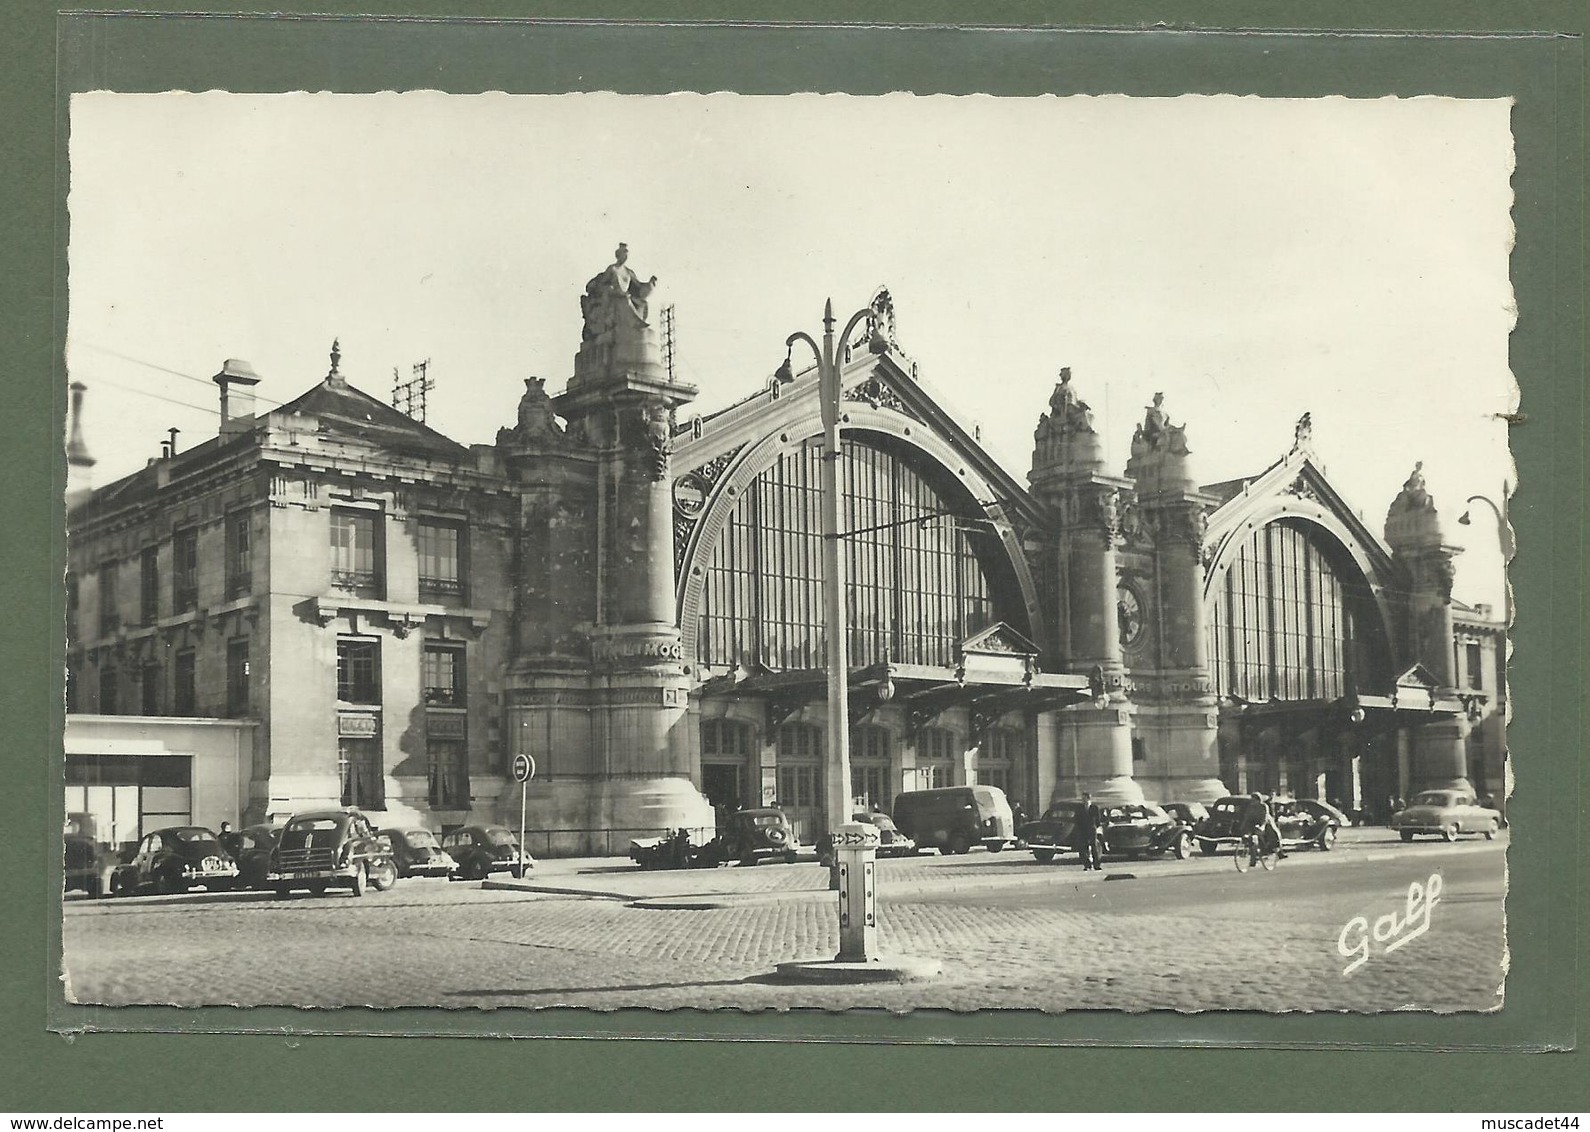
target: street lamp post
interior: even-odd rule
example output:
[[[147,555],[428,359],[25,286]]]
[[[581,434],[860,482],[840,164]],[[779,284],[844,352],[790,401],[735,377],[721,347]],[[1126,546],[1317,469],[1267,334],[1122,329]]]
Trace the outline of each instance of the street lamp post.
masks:
[[[797,331],[786,339],[786,357],[776,376],[781,383],[793,380],[789,351],[797,340],[810,346],[818,362],[821,411],[824,433],[821,476],[823,557],[825,581],[825,631],[827,638],[827,719],[828,769],[825,796],[825,831],[832,831],[850,819],[850,772],[848,714],[848,667],[845,564],[842,549],[843,500],[841,477],[841,374],[835,343],[846,344],[858,324],[875,313],[866,307],[853,314],[836,340],[831,297],[825,305],[822,345],[805,332]],[[875,332],[869,337],[869,348],[880,355],[889,348],[883,335]]]
[[[1503,626],[1510,630],[1512,618],[1512,606],[1511,587],[1507,574],[1507,566],[1515,552],[1515,544],[1512,532],[1506,513],[1506,501],[1508,497],[1504,484],[1503,502],[1500,506],[1485,495],[1473,495],[1466,500],[1466,507],[1477,501],[1485,503],[1494,513],[1498,526],[1498,540],[1502,557],[1503,579]],[[1467,526],[1471,524],[1471,512],[1467,509],[1458,520],[1458,524]]]

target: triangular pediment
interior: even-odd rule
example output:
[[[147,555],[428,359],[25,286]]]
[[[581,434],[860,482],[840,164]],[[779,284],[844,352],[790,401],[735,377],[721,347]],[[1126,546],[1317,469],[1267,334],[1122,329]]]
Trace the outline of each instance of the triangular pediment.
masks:
[[[1416,663],[1397,676],[1394,686],[1397,691],[1433,691],[1440,686],[1439,681],[1423,663]]]
[[[960,644],[959,651],[962,656],[1027,657],[1036,657],[1040,651],[1038,646],[1002,621],[971,636]]]

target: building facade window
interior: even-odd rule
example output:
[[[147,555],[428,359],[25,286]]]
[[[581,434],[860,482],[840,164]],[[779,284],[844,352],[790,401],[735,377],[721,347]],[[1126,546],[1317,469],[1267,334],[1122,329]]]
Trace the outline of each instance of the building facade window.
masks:
[[[117,564],[113,562],[105,562],[98,569],[99,616],[99,632],[101,637],[114,635],[119,629],[121,624],[119,610],[117,590]]]
[[[118,672],[114,667],[107,665],[100,668],[98,674],[98,695],[97,710],[99,714],[114,715],[119,713],[118,694]]]
[[[189,612],[197,608],[198,592],[198,532],[195,527],[173,532],[173,607],[175,613]]]
[[[419,560],[419,592],[422,600],[444,602],[454,599],[461,601],[465,599],[466,556],[467,540],[466,528],[463,523],[437,520],[420,520],[416,537]]]
[[[1020,629],[1027,621],[1009,563],[992,534],[933,519],[958,510],[975,511],[937,466],[918,465],[877,447],[847,440],[843,450],[847,529],[857,534],[845,540],[850,655],[857,666],[884,661],[953,666],[958,643],[1000,618]],[[750,658],[778,669],[818,669],[826,664],[822,590],[820,451],[807,446],[784,457],[749,484],[719,534],[702,586],[697,652],[707,665],[732,665]],[[996,592],[1010,599],[996,603]]]
[[[157,664],[147,664],[140,669],[139,680],[140,713],[145,716],[158,716],[162,714],[162,668]]]
[[[428,801],[433,810],[465,810],[471,806],[467,733],[467,723],[463,713],[430,713],[427,718]]]
[[[179,651],[175,656],[173,668],[173,714],[177,716],[188,717],[197,715],[196,698],[196,651],[190,648]]]
[[[367,510],[332,510],[331,521],[332,586],[362,597],[381,598],[384,594],[380,537],[381,529],[379,513]]]
[[[140,555],[140,625],[151,626],[159,621],[160,602],[159,546],[151,546],[143,549]]]
[[[1485,687],[1485,678],[1482,645],[1478,642],[1472,641],[1464,643],[1464,654],[1466,662],[1465,670],[1468,689],[1481,692]]]
[[[935,789],[955,785],[955,761],[959,751],[959,745],[954,732],[948,728],[931,727],[918,730],[916,742],[918,771],[920,789]]]
[[[422,656],[423,699],[427,706],[457,708],[466,707],[465,651],[461,646],[426,643]]]
[[[374,737],[343,737],[339,739],[338,752],[339,775],[341,787],[341,804],[367,810],[384,810],[384,781],[381,762],[380,739],[378,735]]]
[[[988,729],[978,750],[976,761],[977,782],[981,785],[996,787],[1013,799],[1017,799],[1024,744],[1024,733],[1012,727],[996,726]]]
[[[381,703],[380,656],[378,640],[358,638],[341,638],[337,643],[337,697],[339,701],[352,704],[375,705]]]
[[[248,638],[235,638],[228,641],[226,667],[227,715],[235,719],[249,714],[251,707],[250,682],[250,642]]]
[[[226,597],[231,600],[247,595],[252,590],[252,532],[250,511],[243,510],[229,513],[225,518]]]
[[[776,788],[777,804],[784,808],[792,823],[795,833],[802,841],[813,842],[820,836],[825,792],[825,769],[822,762],[824,746],[822,729],[814,725],[801,723],[785,723],[778,729],[775,742],[777,757]]]
[[[892,736],[886,727],[864,724],[852,728],[850,735],[851,745],[851,794],[853,803],[861,809],[871,809],[876,806],[887,806],[891,801],[888,785],[890,752]]]

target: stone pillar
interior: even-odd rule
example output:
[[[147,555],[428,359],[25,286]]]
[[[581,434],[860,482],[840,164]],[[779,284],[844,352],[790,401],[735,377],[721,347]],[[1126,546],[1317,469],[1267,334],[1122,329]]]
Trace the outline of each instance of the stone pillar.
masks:
[[[1387,511],[1385,540],[1409,579],[1405,657],[1424,666],[1436,680],[1439,691],[1449,698],[1456,694],[1453,612],[1451,602],[1455,557],[1462,549],[1445,542],[1435,502],[1427,491],[1420,461]],[[1467,739],[1470,725],[1464,716],[1447,716],[1420,726],[1413,735],[1411,790],[1452,789],[1474,790],[1468,776]]]
[[[1133,668],[1133,679],[1140,708],[1138,729],[1147,753],[1146,783],[1158,800],[1215,800],[1228,792],[1219,777],[1217,701],[1207,658],[1207,612],[1204,602],[1204,545],[1207,510],[1215,501],[1201,492],[1192,469],[1184,426],[1171,425],[1162,408],[1163,394],[1156,394],[1133,438],[1126,473],[1136,486],[1132,522],[1149,537],[1152,559],[1152,591],[1142,612],[1147,663]]]
[[[1046,612],[1052,632],[1051,658],[1072,673],[1101,673],[1105,695],[1101,702],[1074,706],[1040,717],[1041,725],[1053,729],[1052,742],[1040,742],[1038,751],[1058,757],[1059,765],[1039,768],[1039,780],[1055,783],[1051,799],[1073,798],[1087,791],[1102,801],[1142,801],[1144,795],[1132,776],[1132,704],[1127,694],[1118,623],[1116,547],[1120,534],[1118,500],[1129,481],[1105,475],[1101,440],[1094,428],[1090,408],[1077,397],[1065,368],[1036,430],[1033,466],[1029,478],[1034,494],[1050,508],[1057,521],[1055,552],[1043,568],[1057,572],[1058,584],[1051,588],[1059,608]]]
[[[696,389],[669,379],[650,314],[651,287],[626,267],[627,250],[621,246],[614,264],[588,282],[580,302],[585,327],[566,392],[553,400],[539,379],[528,380],[515,426],[498,434],[498,450],[522,497],[514,660],[508,677],[509,734],[545,735],[548,772],[542,791],[531,789],[532,818],[560,828],[592,831],[559,847],[562,851],[614,852],[637,833],[712,826],[711,808],[694,786],[699,770],[675,601],[670,460],[675,411],[695,398]]]

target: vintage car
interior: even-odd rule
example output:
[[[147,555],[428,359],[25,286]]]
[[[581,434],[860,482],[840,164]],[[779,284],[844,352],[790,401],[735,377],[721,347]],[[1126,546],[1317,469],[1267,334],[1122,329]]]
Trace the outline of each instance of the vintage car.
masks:
[[[1494,838],[1501,825],[1500,811],[1478,805],[1473,794],[1459,789],[1426,790],[1413,797],[1407,806],[1392,817],[1390,826],[1397,831],[1403,841],[1411,841],[1416,834],[1440,835],[1446,842],[1454,841],[1460,833],[1480,833],[1488,840]]]
[[[112,875],[123,862],[115,851],[90,837],[66,836],[64,854],[65,876],[64,891],[81,890],[96,899],[111,893]]]
[[[1341,823],[1323,803],[1273,796],[1267,800],[1281,838],[1282,848],[1289,850],[1314,847],[1326,852],[1333,849]],[[1255,819],[1257,800],[1246,794],[1221,799],[1210,807],[1210,817],[1198,834],[1198,845],[1203,854],[1214,854],[1224,845],[1235,849]]]
[[[800,845],[792,825],[782,809],[775,807],[761,807],[742,810],[730,816],[714,840],[702,849],[702,854],[715,863],[755,864],[768,859],[778,859],[790,864],[796,861]]]
[[[390,846],[400,877],[447,877],[456,869],[456,862],[441,846],[433,832],[422,828],[390,828],[377,831],[377,835],[385,839]]]
[[[296,813],[285,825],[270,856],[266,883],[280,896],[288,896],[293,890],[306,890],[317,895],[332,887],[346,887],[356,896],[363,896],[369,886],[381,891],[395,885],[399,876],[389,845],[377,837],[366,816],[355,808]]]
[[[892,809],[893,821],[922,849],[933,848],[944,854],[966,854],[973,846],[981,844],[991,852],[998,852],[1019,840],[1011,807],[1002,789],[988,785],[972,785],[908,791],[896,796]]]
[[[483,880],[495,872],[506,872],[519,877],[534,867],[535,861],[529,852],[521,849],[514,833],[503,826],[474,825],[449,831],[441,838],[441,848],[454,860],[454,867],[448,875],[452,880]]]
[[[1209,809],[1204,803],[1195,801],[1173,801],[1160,804],[1160,808],[1187,827],[1196,835],[1209,818]]]
[[[1179,859],[1185,859],[1191,855],[1193,840],[1192,828],[1153,803],[1113,803],[1101,805],[1104,853],[1123,854],[1130,858],[1171,853]]]
[[[878,828],[880,840],[876,853],[877,858],[913,856],[917,854],[918,848],[914,840],[901,831],[889,816],[877,811],[866,811],[853,813],[852,821],[870,824]],[[818,862],[826,867],[833,865],[834,859],[830,835],[824,834],[817,844]]]
[[[239,873],[237,865],[210,830],[202,827],[182,826],[157,830],[145,835],[136,848],[129,863],[117,866],[111,875],[110,886],[113,894],[127,896],[148,893],[178,893],[201,887],[209,891],[226,891],[234,887]]]
[[[281,828],[267,824],[246,827],[232,834],[232,840],[235,847],[232,851],[239,869],[238,887],[250,889],[267,889],[271,855],[281,834]]]
[[[1024,824],[1017,832],[1019,839],[1027,844],[1037,861],[1048,864],[1061,852],[1076,850],[1073,838],[1082,803],[1078,801],[1062,801],[1051,805],[1040,817]]]
[[[720,863],[716,856],[704,852],[714,840],[700,841],[701,831],[680,827],[661,836],[632,839],[629,845],[628,854],[633,862],[644,869],[676,869],[694,867],[714,867]]]

